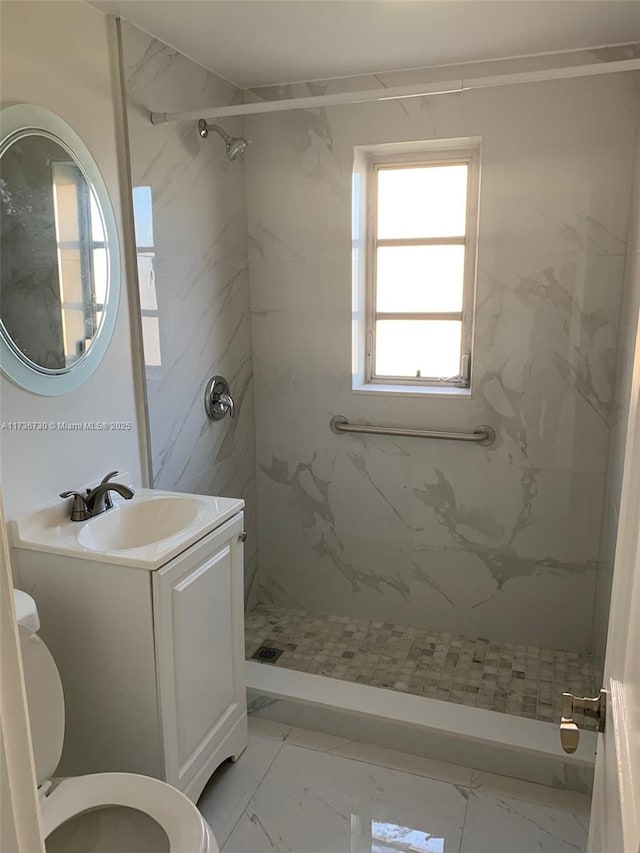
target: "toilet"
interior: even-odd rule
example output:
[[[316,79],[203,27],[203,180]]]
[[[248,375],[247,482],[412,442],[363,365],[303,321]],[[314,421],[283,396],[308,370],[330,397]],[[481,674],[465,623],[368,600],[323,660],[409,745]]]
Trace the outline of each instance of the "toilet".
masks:
[[[193,803],[175,788],[157,779],[129,773],[100,773],[56,780],[52,778],[62,755],[65,715],[62,685],[54,659],[38,633],[40,625],[35,600],[17,589],[14,593],[18,623],[40,803],[42,827],[47,853],[83,853],[89,850],[99,853],[121,853],[126,850],[138,853],[219,853],[219,848],[210,828]]]

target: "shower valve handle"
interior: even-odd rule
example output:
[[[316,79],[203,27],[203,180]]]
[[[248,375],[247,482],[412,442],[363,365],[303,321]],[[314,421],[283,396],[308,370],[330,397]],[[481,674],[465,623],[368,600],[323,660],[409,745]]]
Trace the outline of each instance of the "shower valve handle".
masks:
[[[235,415],[235,404],[230,394],[225,393],[221,393],[218,398],[218,405],[228,411],[230,418],[234,419]]]
[[[211,378],[207,384],[204,397],[205,409],[208,417],[212,420],[216,421],[221,419],[227,414],[233,419],[236,413],[236,408],[235,403],[231,395],[228,383],[223,377],[216,375]]]

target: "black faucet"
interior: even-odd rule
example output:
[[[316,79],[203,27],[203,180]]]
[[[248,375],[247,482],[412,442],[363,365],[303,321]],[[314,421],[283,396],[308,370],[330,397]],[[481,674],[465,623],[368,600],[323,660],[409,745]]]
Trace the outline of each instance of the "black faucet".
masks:
[[[113,471],[104,477],[100,484],[92,489],[88,489],[85,494],[75,491],[62,492],[59,496],[63,498],[74,497],[70,519],[74,521],[83,521],[109,510],[114,505],[109,492],[115,491],[125,499],[130,500],[136,493],[126,485],[109,481],[119,471]]]

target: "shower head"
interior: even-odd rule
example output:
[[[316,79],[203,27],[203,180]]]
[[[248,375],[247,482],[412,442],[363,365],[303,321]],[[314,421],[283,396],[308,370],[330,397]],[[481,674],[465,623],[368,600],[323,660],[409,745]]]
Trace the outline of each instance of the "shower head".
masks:
[[[207,124],[205,119],[198,120],[198,131],[201,138],[207,138],[210,131],[214,131],[221,136],[225,143],[227,156],[230,161],[234,161],[242,157],[246,150],[249,143],[244,137],[232,137],[223,130],[220,126],[213,124]]]
[[[237,138],[233,138],[228,142],[226,144],[226,150],[227,156],[230,161],[234,161],[244,155],[248,145],[248,141],[242,137]]]

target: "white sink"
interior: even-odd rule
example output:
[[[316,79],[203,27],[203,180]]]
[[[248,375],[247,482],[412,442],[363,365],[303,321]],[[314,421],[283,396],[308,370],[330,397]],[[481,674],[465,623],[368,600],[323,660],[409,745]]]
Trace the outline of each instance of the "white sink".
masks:
[[[77,539],[82,546],[93,551],[115,551],[133,549],[155,544],[176,536],[196,520],[202,502],[188,494],[138,502],[133,499],[123,503],[114,510],[108,511],[83,524]]]
[[[126,501],[114,496],[115,506],[94,518],[81,522],[73,522],[69,520],[70,508],[68,501],[59,500],[9,524],[12,544],[15,547],[154,570],[160,567],[243,509],[245,502],[239,499],[187,494],[147,489],[139,489],[131,500]]]

